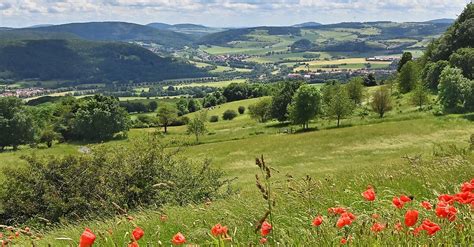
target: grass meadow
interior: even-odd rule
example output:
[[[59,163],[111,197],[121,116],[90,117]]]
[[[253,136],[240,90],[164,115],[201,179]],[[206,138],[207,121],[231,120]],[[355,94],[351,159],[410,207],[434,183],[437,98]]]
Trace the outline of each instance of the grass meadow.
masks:
[[[459,207],[458,221],[451,222],[434,217],[432,211],[423,211],[418,204],[425,199],[434,204],[438,193],[456,193],[460,184],[473,178],[474,170],[472,153],[461,151],[469,146],[470,135],[474,133],[472,117],[460,115],[434,116],[430,111],[421,111],[409,105],[407,96],[395,100],[395,109],[382,120],[372,113],[363,117],[358,115],[358,110],[351,118],[342,120],[342,127],[336,129],[336,121],[329,119],[317,119],[311,122],[309,132],[287,133],[299,130],[298,126],[280,124],[276,122],[258,123],[251,119],[247,112],[230,121],[221,120],[222,113],[228,109],[236,110],[240,106],[247,107],[260,99],[252,99],[227,103],[208,111],[208,116],[217,115],[221,118],[217,123],[207,123],[208,131],[196,144],[193,136],[186,135],[186,126],[169,128],[169,134],[163,137],[163,142],[169,143],[169,149],[180,147],[179,155],[191,159],[210,159],[212,166],[222,168],[228,179],[234,179],[228,197],[200,204],[181,207],[166,206],[159,209],[142,209],[128,213],[135,220],[129,221],[123,216],[115,216],[76,223],[64,222],[45,231],[33,228],[32,231],[42,233],[41,239],[33,240],[36,246],[77,246],[78,239],[85,227],[91,228],[98,237],[96,241],[97,246],[124,246],[130,238],[130,231],[137,225],[145,230],[145,236],[139,242],[141,246],[170,246],[172,236],[181,231],[186,237],[188,244],[223,246],[218,240],[210,234],[210,229],[215,223],[227,224],[232,241],[224,243],[229,246],[257,246],[260,236],[255,231],[258,221],[265,213],[267,205],[255,185],[255,175],[261,172],[255,164],[255,158],[263,155],[267,165],[271,166],[272,177],[265,183],[272,188],[271,198],[275,200],[271,214],[272,232],[267,238],[270,245],[336,246],[344,238],[357,245],[380,246],[407,245],[407,240],[414,245],[436,245],[440,243],[454,243],[466,247],[472,240],[474,213],[467,207]],[[394,230],[394,225],[399,221],[403,222],[404,211],[409,208],[420,210],[420,219],[429,218],[442,226],[441,232],[432,237],[425,234],[414,236],[408,226],[399,232]],[[0,166],[17,166],[22,164],[20,156],[28,154],[44,155],[77,153],[79,147],[86,144],[59,144],[50,149],[33,149],[25,147],[16,152],[10,151],[0,153]],[[328,207],[343,206],[358,216],[351,226],[340,229],[334,226],[337,218],[327,213]],[[110,141],[107,145],[130,145],[130,141],[161,129],[132,129],[129,133],[129,140]],[[391,198],[402,194],[414,196],[414,200],[401,211],[391,205]],[[368,185],[374,186],[378,198],[373,202],[364,201],[361,195]],[[376,221],[386,225],[386,230],[377,234],[370,231],[370,226]],[[311,226],[312,218],[320,214],[324,216],[324,223],[319,227]],[[29,238],[20,238],[15,242],[22,246],[30,245]],[[444,150],[455,150],[448,156],[435,156]],[[372,218],[373,213],[379,215],[377,219]]]

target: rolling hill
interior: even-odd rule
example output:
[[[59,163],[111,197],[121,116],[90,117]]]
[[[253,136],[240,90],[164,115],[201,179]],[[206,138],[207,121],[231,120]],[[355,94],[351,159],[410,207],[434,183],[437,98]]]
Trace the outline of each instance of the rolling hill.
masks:
[[[78,40],[53,40],[6,41],[0,42],[0,77],[5,79],[22,80],[26,79],[47,80],[72,80],[78,83],[105,82],[154,81],[169,79],[206,76],[205,72],[189,64],[178,62],[170,58],[163,58],[148,50],[136,45],[119,42],[98,42]]]
[[[28,35],[35,39],[43,39],[40,37],[44,36],[49,39],[51,35],[72,35],[77,38],[94,41],[147,41],[156,43],[168,47],[180,48],[186,45],[190,45],[194,40],[192,36],[168,30],[160,30],[147,26],[137,24],[121,22],[90,22],[88,23],[75,23],[59,25],[16,29],[0,32],[0,39],[4,39],[1,37],[17,36],[21,37],[16,39],[23,39],[22,36],[26,36]]]
[[[204,36],[208,34],[215,33],[227,30],[223,28],[208,27],[203,25],[201,25],[188,23],[176,24],[173,25],[164,23],[149,23],[151,24],[147,24],[147,26],[160,30],[166,30],[191,35],[195,37],[200,37]]]

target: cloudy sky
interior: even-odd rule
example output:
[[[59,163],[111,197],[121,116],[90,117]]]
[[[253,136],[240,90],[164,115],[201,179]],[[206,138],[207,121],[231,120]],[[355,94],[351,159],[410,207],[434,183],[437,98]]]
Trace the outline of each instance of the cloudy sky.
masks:
[[[372,21],[379,20],[402,21],[422,21],[440,18],[455,18],[470,0],[311,0],[0,0],[0,26],[22,27],[40,24],[58,24],[72,22],[103,21],[124,21],[145,24],[152,22],[181,23],[194,23],[222,27],[235,27],[265,25],[286,25],[310,21],[325,23],[333,23],[347,21]]]

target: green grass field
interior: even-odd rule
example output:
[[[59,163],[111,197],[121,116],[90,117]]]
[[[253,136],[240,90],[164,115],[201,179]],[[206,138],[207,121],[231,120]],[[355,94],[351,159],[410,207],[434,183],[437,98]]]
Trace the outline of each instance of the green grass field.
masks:
[[[419,201],[425,198],[432,200],[438,192],[453,192],[461,182],[472,178],[474,167],[472,163],[454,163],[450,166],[431,159],[433,152],[438,145],[445,147],[456,145],[463,148],[468,146],[469,136],[474,133],[474,124],[463,115],[434,116],[429,112],[418,111],[415,107],[408,105],[408,96],[394,100],[395,109],[382,120],[372,114],[363,118],[356,115],[344,120],[341,128],[335,128],[335,120],[317,119],[310,124],[311,131],[294,134],[284,133],[292,127],[295,131],[299,126],[280,125],[275,122],[257,123],[246,113],[230,121],[221,120],[221,116],[226,109],[236,109],[240,106],[247,107],[260,99],[252,99],[227,103],[208,111],[208,116],[218,115],[220,119],[217,123],[208,123],[208,133],[202,137],[199,144],[194,144],[194,137],[186,135],[186,126],[171,127],[163,142],[191,144],[181,149],[181,156],[199,160],[210,159],[213,167],[218,167],[225,171],[227,178],[236,178],[232,185],[239,192],[207,204],[188,205],[183,207],[167,206],[158,210],[146,209],[130,213],[136,219],[130,224],[119,216],[71,224],[65,223],[46,232],[43,238],[36,242],[39,246],[74,246],[84,227],[89,227],[99,235],[97,242],[99,246],[123,245],[129,238],[128,233],[135,223],[145,230],[146,234],[140,245],[157,246],[161,243],[168,247],[171,237],[178,231],[182,232],[191,244],[212,245],[216,242],[209,235],[209,228],[218,222],[228,226],[234,245],[247,245],[258,242],[259,237],[254,232],[255,224],[264,212],[264,202],[255,186],[255,174],[259,172],[254,159],[264,154],[266,162],[273,168],[274,196],[277,201],[273,213],[274,232],[269,239],[270,245],[276,245],[276,241],[284,245],[305,245],[317,243],[324,245],[337,245],[342,236],[349,233],[354,239],[354,243],[376,246],[386,246],[388,242],[397,245],[403,245],[407,239],[417,245],[445,241],[457,233],[452,229],[433,237],[407,238],[391,234],[388,229],[380,238],[363,228],[371,220],[370,215],[376,211],[391,228],[397,218],[402,219],[402,213],[394,210],[390,203],[392,196],[401,194],[414,195]],[[311,218],[317,214],[327,214],[327,207],[342,206],[351,208],[358,216],[357,222],[343,234],[327,221],[319,231],[310,226]],[[16,152],[8,151],[0,154],[1,166],[11,166],[22,165],[19,156],[34,153],[41,155],[77,153],[80,144],[59,144],[50,149],[32,149],[25,147]],[[370,205],[362,200],[360,194],[368,184],[374,185],[380,198],[375,203]],[[315,189],[310,200],[287,187],[305,190],[303,179],[307,174],[314,179],[311,189]],[[129,139],[141,138],[157,129],[132,129],[129,134]],[[427,162],[414,168],[403,157],[420,155]],[[463,212],[460,221],[466,223],[465,234],[473,229],[469,221],[474,215]],[[111,141],[108,145],[129,145],[127,140]],[[161,220],[161,214],[167,214],[168,221]],[[447,228],[446,223],[436,221]],[[169,148],[174,149],[176,144],[172,144]],[[421,212],[427,218],[429,213]],[[192,118],[197,112],[188,115]],[[471,154],[467,159],[474,160]]]

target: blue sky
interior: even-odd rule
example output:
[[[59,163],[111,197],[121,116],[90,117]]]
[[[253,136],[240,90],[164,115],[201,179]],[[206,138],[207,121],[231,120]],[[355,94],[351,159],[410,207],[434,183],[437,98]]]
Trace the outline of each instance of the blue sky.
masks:
[[[378,20],[399,21],[422,21],[440,18],[455,18],[471,0],[328,0],[188,0],[0,0],[0,26],[21,27],[39,24],[58,24],[72,22],[103,21],[124,21],[145,24],[152,22],[179,23],[194,23],[222,27],[234,27],[268,25],[287,25],[310,21],[325,23],[333,23],[347,21],[374,21]]]

